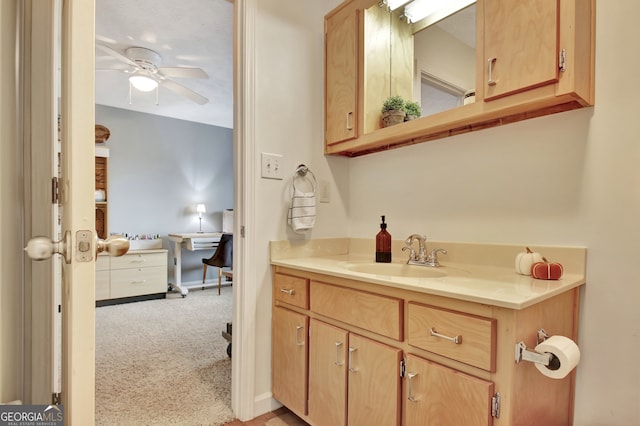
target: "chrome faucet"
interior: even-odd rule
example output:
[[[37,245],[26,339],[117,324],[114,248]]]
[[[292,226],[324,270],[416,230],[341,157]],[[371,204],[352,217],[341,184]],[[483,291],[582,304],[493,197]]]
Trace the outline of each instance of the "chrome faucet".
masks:
[[[402,249],[403,251],[408,250],[410,251],[409,259],[407,263],[410,264],[423,264],[426,259],[426,235],[412,234],[405,240],[405,245]],[[418,239],[419,247],[417,255],[413,247],[413,241]]]
[[[440,266],[438,259],[438,253],[446,254],[448,252],[444,249],[433,249],[428,256],[427,254],[426,243],[426,236],[418,234],[411,234],[405,241],[405,246],[401,249],[404,251],[409,249],[409,258],[406,264],[436,267]],[[417,254],[413,247],[414,240],[418,240],[419,245]]]

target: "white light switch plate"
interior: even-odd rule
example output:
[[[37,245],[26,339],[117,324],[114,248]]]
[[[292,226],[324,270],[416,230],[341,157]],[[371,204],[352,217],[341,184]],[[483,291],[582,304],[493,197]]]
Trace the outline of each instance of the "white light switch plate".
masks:
[[[262,178],[283,180],[283,156],[278,154],[274,154],[262,152],[261,157],[261,176]]]

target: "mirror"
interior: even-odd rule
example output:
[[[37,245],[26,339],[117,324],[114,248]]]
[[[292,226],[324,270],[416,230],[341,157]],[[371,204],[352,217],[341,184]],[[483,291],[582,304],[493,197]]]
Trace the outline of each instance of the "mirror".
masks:
[[[476,81],[475,26],[476,14],[475,0],[456,0],[447,6],[414,23],[408,23],[403,14],[403,7],[390,12],[383,4],[376,2],[364,11],[364,51],[365,63],[363,69],[363,103],[364,107],[363,130],[365,134],[381,128],[381,107],[388,96],[398,95],[407,100],[417,101],[422,106],[421,117],[461,106],[466,92],[475,87]]]
[[[429,17],[414,24],[414,99],[420,103],[422,110],[422,117],[454,108],[473,101],[475,97],[476,73],[476,37],[475,30],[476,8],[474,3],[438,21]]]

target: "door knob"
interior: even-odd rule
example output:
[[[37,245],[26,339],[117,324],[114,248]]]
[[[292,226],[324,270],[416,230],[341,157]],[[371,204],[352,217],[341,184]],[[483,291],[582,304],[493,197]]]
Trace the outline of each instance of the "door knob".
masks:
[[[50,238],[42,236],[34,237],[29,240],[27,246],[24,248],[29,258],[39,261],[49,259],[56,253],[62,255],[68,265],[72,261],[68,255],[71,244],[71,235],[69,231],[66,231],[62,240],[54,241]]]
[[[68,265],[71,263],[70,251],[71,243],[71,235],[69,231],[64,233],[64,238],[59,241],[54,241],[47,237],[40,236],[31,238],[24,249],[29,258],[39,261],[49,259],[56,253],[62,255]],[[114,235],[104,240],[99,239],[96,234],[95,241],[95,253],[106,252],[112,256],[122,256],[129,250],[130,244],[126,238],[118,235]],[[80,262],[88,262],[92,260],[91,249],[91,231],[77,231],[77,252],[76,259]]]
[[[129,240],[122,236],[118,235],[113,235],[104,240],[97,237],[96,234],[96,255],[101,252],[105,252],[112,256],[118,257],[123,255],[127,253],[130,247]]]

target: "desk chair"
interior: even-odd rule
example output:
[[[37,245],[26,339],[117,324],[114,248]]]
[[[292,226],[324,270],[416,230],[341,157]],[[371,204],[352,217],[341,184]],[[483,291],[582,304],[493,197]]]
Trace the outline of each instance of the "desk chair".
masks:
[[[223,234],[220,240],[217,248],[213,255],[209,259],[203,258],[202,261],[204,269],[203,272],[203,287],[206,279],[207,266],[213,266],[218,268],[218,295],[221,295],[221,284],[222,276],[233,278],[233,274],[232,270],[227,270],[223,271],[223,267],[232,267],[233,263],[233,234]]]

